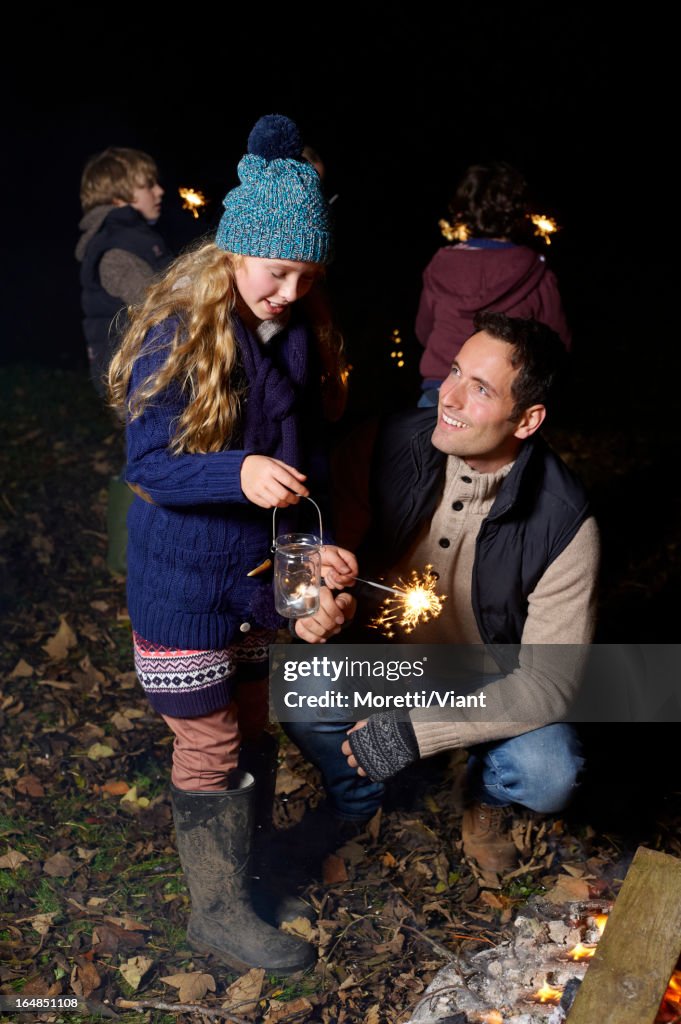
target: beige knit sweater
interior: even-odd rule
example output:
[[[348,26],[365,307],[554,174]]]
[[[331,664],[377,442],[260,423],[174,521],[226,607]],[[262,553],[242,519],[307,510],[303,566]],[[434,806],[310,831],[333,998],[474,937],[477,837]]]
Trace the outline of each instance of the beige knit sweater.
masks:
[[[577,689],[585,654],[582,646],[591,643],[595,622],[596,583],[599,559],[599,536],[594,518],[585,521],[569,545],[547,569],[529,598],[529,611],[523,632],[519,667],[511,674],[486,689],[487,705],[485,712],[460,709],[448,713],[448,721],[429,721],[426,713],[415,711],[410,715],[422,757],[429,756],[442,750],[506,738],[561,719]],[[418,643],[482,644],[472,607],[471,584],[477,534],[494,501],[511,463],[495,474],[479,474],[456,456],[448,458],[443,496],[430,523],[394,569],[398,575],[431,563],[439,575],[438,591],[447,595],[442,615],[419,628],[411,637]]]

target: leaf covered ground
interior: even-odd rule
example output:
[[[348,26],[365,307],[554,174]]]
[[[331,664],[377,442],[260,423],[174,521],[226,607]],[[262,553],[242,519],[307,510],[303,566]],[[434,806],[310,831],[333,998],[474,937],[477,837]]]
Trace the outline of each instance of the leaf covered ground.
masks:
[[[0,674],[0,994],[79,995],[88,1002],[87,1019],[114,1018],[124,1023],[201,1020],[210,1020],[389,1024],[407,1020],[436,971],[462,953],[504,940],[515,913],[535,893],[553,894],[556,899],[614,898],[638,842],[681,856],[677,777],[670,729],[592,728],[583,732],[593,768],[583,796],[564,818],[516,818],[516,841],[524,856],[522,869],[489,888],[461,858],[458,846],[464,753],[425,762],[403,774],[390,789],[384,810],[367,829],[325,861],[322,877],[310,878],[304,894],[319,916],[306,935],[320,950],[315,970],[286,980],[253,971],[240,978],[210,959],[192,953],[185,941],[188,896],[174,848],[168,790],[170,740],[163,722],[150,710],[132,672],[130,624],[126,610],[124,581],[106,570],[106,485],[123,462],[120,430],[99,404],[83,373],[14,366],[1,372],[4,429],[1,444],[0,523],[3,623]],[[643,640],[672,640],[674,635],[654,633],[679,570],[678,537],[667,509],[652,545],[630,537],[612,518],[603,603],[604,640],[619,640],[618,629],[637,621]],[[644,439],[633,444],[613,430],[594,435],[556,435],[563,451],[590,479],[604,507],[623,481],[656,473]],[[281,830],[298,825],[323,799],[317,774],[282,735],[276,823]],[[616,471],[612,465],[613,446],[620,451]],[[75,1019],[53,1013],[51,1021]]]

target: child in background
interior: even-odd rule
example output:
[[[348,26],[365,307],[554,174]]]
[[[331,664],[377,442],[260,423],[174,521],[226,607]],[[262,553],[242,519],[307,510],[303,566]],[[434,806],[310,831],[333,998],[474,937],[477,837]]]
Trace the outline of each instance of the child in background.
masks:
[[[147,288],[158,274],[168,266],[172,256],[160,234],[153,228],[160,215],[163,190],[158,181],[158,170],[152,157],[136,149],[111,147],[89,158],[83,172],[80,193],[83,215],[79,225],[82,234],[76,249],[76,257],[81,263],[81,299],[84,316],[83,324],[92,381],[100,397],[106,397],[106,375],[111,358],[126,325],[125,317],[112,323],[123,308],[141,302]]]
[[[84,215],[79,225],[82,233],[76,249],[76,257],[81,263],[81,300],[84,317],[83,322],[91,379],[99,397],[106,398],[106,376],[111,359],[127,325],[127,307],[142,302],[147,288],[158,274],[168,266],[172,256],[162,237],[153,227],[160,215],[163,190],[159,184],[156,164],[148,154],[135,149],[111,147],[89,158],[82,175],[80,196]],[[125,575],[127,537],[125,521],[131,495],[120,476],[113,476],[108,485],[107,528],[108,540],[107,565],[112,572]]]
[[[193,902],[187,937],[195,948],[212,953],[237,971],[255,966],[286,974],[309,965],[315,959],[312,946],[273,927],[254,912],[253,904],[274,923],[282,916],[275,899],[253,891],[248,872],[255,814],[266,828],[270,821],[277,747],[265,728],[268,715],[267,655],[282,621],[274,612],[271,576],[249,575],[269,555],[273,508],[287,509],[320,485],[322,413],[340,414],[341,356],[338,338],[314,292],[332,252],[329,212],[316,171],[302,158],[302,143],[295,123],[275,114],[256,123],[238,169],[241,184],[227,194],[216,238],[177,260],[136,311],[109,373],[113,403],[128,414],[128,482],[136,494],[129,516],[128,607],[133,627],[136,670],[150,701],[175,734],[171,788],[178,848]],[[299,637],[314,642],[339,631],[353,604],[351,597],[322,588],[320,613],[295,623]],[[348,586],[358,571],[353,554],[325,544],[322,573],[331,586]]]
[[[545,323],[558,333],[566,347],[570,348],[571,340],[555,276],[547,266],[544,258],[529,247],[515,243],[512,238],[522,229],[528,212],[526,183],[521,174],[506,162],[469,166],[460,182],[450,207],[453,222],[467,232],[466,241],[440,249],[426,268],[415,328],[416,334],[425,351],[421,359],[422,392],[419,407],[437,406],[440,383],[450,374],[452,363],[462,345],[473,332],[473,321],[476,313],[485,310],[502,312],[513,317],[532,317]]]

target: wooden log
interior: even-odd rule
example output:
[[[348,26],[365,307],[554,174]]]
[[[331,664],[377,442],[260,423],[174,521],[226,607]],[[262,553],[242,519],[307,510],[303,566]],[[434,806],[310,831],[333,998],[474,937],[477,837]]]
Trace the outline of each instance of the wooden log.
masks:
[[[653,1024],[681,951],[681,860],[640,846],[632,862],[567,1020],[569,1024]]]

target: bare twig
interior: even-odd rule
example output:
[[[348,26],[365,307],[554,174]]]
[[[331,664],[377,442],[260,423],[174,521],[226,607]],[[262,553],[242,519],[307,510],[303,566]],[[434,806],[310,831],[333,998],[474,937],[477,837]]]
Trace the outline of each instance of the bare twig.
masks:
[[[148,1000],[136,1001],[118,998],[115,1005],[123,1009],[154,1009],[177,1013],[198,1013],[212,1020],[223,1020],[231,1024],[250,1024],[246,1019],[240,1016],[236,1016],[223,1008],[212,1009],[198,1005],[176,1003],[172,1004],[161,1001]]]
[[[430,1002],[444,994],[456,992],[460,992],[465,986],[465,982],[459,986],[447,986],[436,990],[431,993],[426,995],[420,999],[416,1006],[411,1009],[412,1018],[417,1009],[426,1002]]]
[[[453,963],[457,961],[457,956],[440,944],[421,931],[411,926],[408,926],[403,923],[399,925],[401,929],[411,932],[426,942],[448,962]]]

